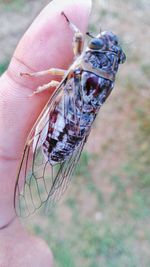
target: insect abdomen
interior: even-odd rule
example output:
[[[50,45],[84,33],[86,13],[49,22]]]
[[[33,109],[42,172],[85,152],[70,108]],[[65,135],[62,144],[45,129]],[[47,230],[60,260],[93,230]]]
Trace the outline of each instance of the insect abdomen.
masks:
[[[43,149],[44,155],[45,153],[48,158],[49,162],[52,164],[65,161],[70,154],[72,154],[77,146],[78,146],[82,138],[79,133],[79,131],[77,134],[77,126],[78,122],[74,120],[74,114],[72,111],[73,108],[71,104],[67,107],[66,108],[67,112],[64,116],[64,96],[63,96],[59,103],[50,114],[50,120],[49,127],[45,142],[43,144]]]
[[[88,133],[99,109],[107,97],[112,88],[112,82],[103,78],[99,77],[94,74],[83,71],[81,75],[81,80],[79,85],[80,86],[76,88],[76,92],[74,92],[72,87],[69,93],[65,92],[65,94],[60,99],[59,104],[56,100],[56,104],[51,112],[49,120],[49,127],[45,142],[43,144],[43,150],[44,154],[48,157],[49,162],[52,164],[65,161],[67,157],[71,155],[78,146],[82,140]],[[70,81],[65,85],[66,87],[70,86]],[[83,95],[81,100],[81,93]]]

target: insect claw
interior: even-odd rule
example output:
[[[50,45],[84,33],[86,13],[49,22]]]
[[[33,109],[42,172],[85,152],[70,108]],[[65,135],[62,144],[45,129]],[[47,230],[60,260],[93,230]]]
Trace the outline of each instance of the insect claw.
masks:
[[[63,15],[64,16],[72,31],[76,34],[78,33],[79,35],[80,31],[76,26],[77,25],[75,25],[71,22],[63,11],[62,10],[61,15]]]
[[[20,72],[20,76],[22,77],[23,76],[27,76],[32,77],[34,75],[32,73],[22,72]]]
[[[68,18],[62,10],[61,15],[63,15],[65,17],[68,23],[70,22]]]
[[[21,78],[23,76],[32,76],[32,74],[28,73],[20,73]]]
[[[36,93],[36,92],[31,93],[33,94],[28,95],[29,98],[33,97]]]

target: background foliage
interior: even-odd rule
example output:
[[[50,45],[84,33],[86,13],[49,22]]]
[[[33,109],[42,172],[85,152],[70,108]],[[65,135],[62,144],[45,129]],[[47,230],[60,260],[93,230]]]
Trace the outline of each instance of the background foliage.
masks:
[[[149,147],[150,141],[150,120],[149,113],[150,103],[149,80],[150,76],[149,47],[150,33],[148,12],[150,8],[149,0],[104,0],[98,1],[94,0],[89,29],[94,32],[98,32],[100,28],[113,30],[119,37],[127,55],[127,62],[121,67],[117,78],[115,90],[102,109],[97,119],[88,142],[82,156],[71,186],[63,198],[49,216],[44,216],[42,212],[23,222],[31,231],[45,239],[53,251],[56,262],[56,267],[75,267],[79,266],[92,267],[135,267],[150,267],[150,151]],[[27,0],[0,0],[0,73],[2,74],[7,67],[9,60],[18,41],[22,34],[40,10],[49,1],[43,0],[39,1]]]

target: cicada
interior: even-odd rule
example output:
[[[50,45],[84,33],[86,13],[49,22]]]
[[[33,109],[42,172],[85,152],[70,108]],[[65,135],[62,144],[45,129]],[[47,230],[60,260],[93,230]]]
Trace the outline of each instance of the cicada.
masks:
[[[68,70],[56,69],[52,68],[47,70],[35,73],[22,73],[22,75],[36,77],[48,74],[53,74],[62,76],[61,82],[53,81],[37,88],[33,95],[55,86],[56,89],[34,126],[29,135],[26,142],[23,155],[19,169],[15,186],[14,202],[15,208],[19,216],[27,216],[43,205],[45,204],[47,212],[54,203],[59,199],[66,189],[71,179],[71,176],[79,160],[83,148],[90,133],[91,127],[102,105],[108,97],[113,89],[116,75],[120,63],[124,63],[126,58],[125,54],[119,44],[117,36],[109,31],[100,32],[96,37],[87,32],[87,35],[91,38],[87,47],[83,52],[83,35],[79,29],[70,21],[63,11],[62,13],[73,33],[73,41],[74,61]]]

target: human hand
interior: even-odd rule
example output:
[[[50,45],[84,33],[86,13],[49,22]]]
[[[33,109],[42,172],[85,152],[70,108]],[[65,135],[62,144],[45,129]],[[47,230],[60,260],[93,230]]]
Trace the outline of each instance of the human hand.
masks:
[[[46,83],[55,77],[47,76],[40,78],[36,78],[20,77],[20,72],[27,72],[38,71],[53,67],[67,69],[73,58],[72,45],[72,33],[63,16],[60,15],[62,10],[66,13],[70,20],[74,22],[84,33],[88,24],[88,20],[91,6],[91,1],[77,0],[54,0],[42,11],[22,38],[13,56],[7,71],[0,77],[0,175],[0,238],[0,266],[10,267],[46,266],[52,266],[52,256],[46,244],[41,240],[32,236],[24,230],[19,221],[16,217],[13,205],[13,198],[16,175],[24,145],[29,132],[37,118],[50,96],[50,92],[45,92],[30,98],[27,96],[40,85]]]

